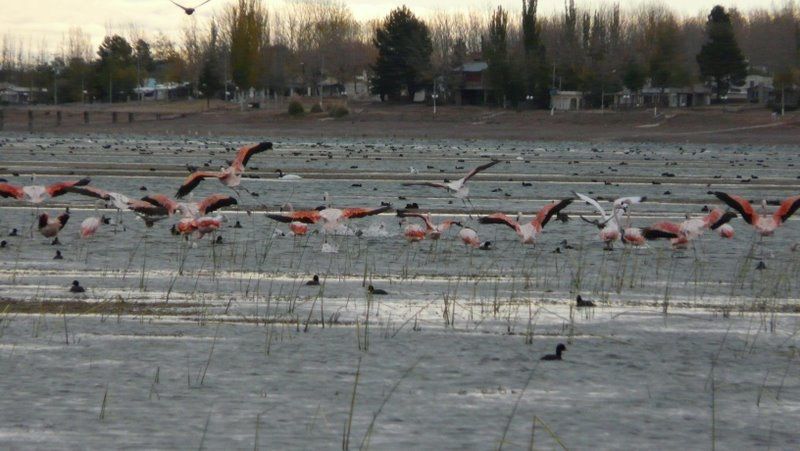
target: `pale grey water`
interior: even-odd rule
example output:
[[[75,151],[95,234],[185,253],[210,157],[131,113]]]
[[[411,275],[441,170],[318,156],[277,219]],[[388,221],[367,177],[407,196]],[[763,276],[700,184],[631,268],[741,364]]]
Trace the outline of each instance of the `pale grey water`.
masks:
[[[0,198],[0,232],[15,227],[25,232],[0,251],[0,297],[23,300],[186,302],[195,305],[173,319],[0,314],[0,376],[5,388],[0,407],[0,446],[15,448],[199,448],[253,448],[258,414],[261,448],[340,449],[359,355],[364,359],[353,419],[351,447],[358,447],[375,412],[405,371],[418,364],[400,384],[377,419],[370,444],[376,449],[484,449],[496,447],[516,402],[520,400],[507,437],[507,449],[527,447],[534,414],[547,423],[570,449],[705,448],[711,445],[710,362],[716,358],[716,437],[719,448],[796,448],[800,390],[797,357],[798,315],[770,312],[797,309],[799,253],[789,249],[800,240],[800,222],[792,220],[761,244],[741,218],[733,221],[737,237],[728,241],[708,232],[693,249],[673,252],[665,241],[640,249],[603,251],[595,230],[576,216],[593,212],[577,202],[568,208],[570,223],[551,222],[535,247],[522,245],[508,228],[477,224],[462,204],[429,187],[401,187],[403,181],[452,179],[492,157],[507,160],[469,182],[475,211],[533,212],[551,200],[570,196],[573,190],[597,196],[646,195],[650,200],[633,208],[633,225],[644,226],[661,219],[679,219],[717,201],[707,190],[731,191],[752,199],[778,200],[800,193],[796,147],[621,144],[337,140],[321,143],[263,137],[275,141],[275,151],[253,157],[244,187],[260,196],[241,193],[239,209],[227,211],[222,245],[212,246],[209,236],[191,245],[169,234],[169,219],[150,229],[129,213],[88,241],[77,237],[80,221],[98,213],[90,199],[68,194],[39,207],[53,214],[70,205],[73,215],[57,247],[32,231],[36,209]],[[137,197],[154,192],[173,193],[187,172],[184,165],[219,167],[234,155],[234,148],[251,141],[95,136],[57,137],[0,134],[0,176],[14,183],[41,183],[90,175],[95,186]],[[413,201],[440,219],[456,216],[496,245],[490,252],[466,249],[451,233],[438,244],[404,242],[394,213],[352,222],[365,235],[285,237],[272,234],[285,226],[265,219],[263,211],[291,202],[296,209],[322,205],[325,191],[335,206],[377,206],[383,201],[400,208]],[[568,342],[567,361],[539,367],[537,358],[560,341]],[[595,312],[578,314],[567,307],[577,291],[603,303]],[[362,283],[365,276],[390,294],[368,304]],[[234,193],[215,181],[206,181],[196,190],[196,199],[215,192]],[[370,352],[359,352],[357,335],[370,319]],[[537,447],[558,447],[543,427],[536,427]],[[293,183],[273,179],[275,168],[307,177]],[[65,288],[77,277],[88,292],[74,297]],[[326,281],[322,290],[302,284],[316,272]],[[320,253],[324,239],[339,246],[339,254]],[[451,328],[443,320],[446,299],[456,322]],[[105,387],[109,389],[104,420],[99,419]],[[534,328],[532,346],[520,335]],[[678,314],[661,315],[664,301]],[[207,362],[210,368],[202,386],[198,380]],[[62,250],[65,260],[51,260],[56,249]],[[762,258],[768,269],[753,269]],[[228,319],[217,330],[214,318]],[[322,329],[320,317],[334,324]]]

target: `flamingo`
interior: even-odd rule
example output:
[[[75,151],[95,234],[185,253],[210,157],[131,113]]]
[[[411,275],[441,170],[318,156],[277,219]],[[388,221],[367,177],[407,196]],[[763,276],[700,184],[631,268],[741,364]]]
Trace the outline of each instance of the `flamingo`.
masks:
[[[422,219],[425,225],[424,229],[416,225],[413,228],[410,224],[406,229],[412,228],[415,230],[420,230],[423,232],[422,237],[434,240],[440,239],[443,233],[453,226],[455,225],[462,226],[460,222],[452,220],[446,220],[439,224],[438,225],[432,222],[429,213],[424,215],[419,213],[409,212],[406,210],[398,210],[397,215],[399,217],[414,217]]]
[[[185,13],[187,15],[192,15],[198,7],[204,5],[210,1],[211,0],[206,0],[203,2],[193,7],[185,7],[179,4],[172,0],[170,0],[170,2],[182,9]]]
[[[613,242],[623,238],[623,230],[621,224],[623,215],[631,205],[645,201],[647,197],[639,196],[631,196],[618,198],[613,203],[611,214],[607,214],[604,208],[595,199],[577,192],[572,192],[579,198],[596,209],[602,218],[601,220],[589,220],[582,216],[581,219],[596,226],[600,229],[599,237],[605,243],[605,247],[608,251],[613,249]],[[629,230],[628,237],[629,240],[639,241],[635,230]]]
[[[86,218],[82,221],[80,234],[81,238],[87,238],[93,236],[97,231],[102,224],[109,224],[110,220],[104,216],[98,217],[95,216]]]
[[[408,224],[403,230],[403,235],[407,241],[412,242],[416,242],[424,240],[426,236],[426,232],[425,228],[418,224]]]
[[[676,235],[676,237],[670,240],[673,247],[680,248],[684,248],[693,240],[701,236],[706,229],[716,230],[724,225],[737,215],[732,212],[724,212],[718,208],[714,208],[705,216],[701,218],[688,218],[684,221],[680,223],[665,221],[657,223],[647,229],[648,231],[657,230]],[[723,237],[728,238],[732,237],[732,228],[719,233]]]
[[[243,147],[238,150],[236,157],[229,167],[223,168],[218,172],[202,171],[194,172],[187,177],[179,188],[176,194],[176,198],[181,198],[185,196],[195,189],[204,178],[218,178],[220,182],[229,187],[233,188],[240,185],[241,179],[248,161],[254,155],[272,149],[272,142],[262,142],[255,145]]]
[[[50,198],[57,197],[67,193],[69,188],[77,186],[84,186],[90,183],[90,178],[84,178],[77,181],[69,181],[56,183],[45,186],[36,185],[22,186],[13,185],[8,183],[0,183],[0,197],[9,198],[13,198],[35,204],[39,204]]]
[[[284,212],[276,214],[267,214],[268,218],[284,223],[291,223],[296,222],[306,224],[315,224],[322,221],[325,231],[334,231],[348,219],[362,218],[382,213],[391,209],[391,205],[384,205],[377,208],[351,208],[341,209],[325,207],[319,207],[313,210],[308,210]]]
[[[142,200],[158,207],[161,207],[166,210],[167,214],[172,215],[178,212],[185,218],[195,218],[204,216],[221,208],[238,204],[238,201],[233,197],[221,194],[213,194],[205,198],[199,202],[178,202],[162,194],[152,194],[142,198]]]
[[[183,216],[172,228],[173,233],[185,235],[195,232],[198,239],[221,228],[223,220],[222,216],[208,216],[213,212],[224,207],[237,204],[237,200],[233,197],[220,194],[213,194],[198,202],[177,202],[162,194],[153,194],[143,198],[144,201],[165,209],[169,216],[179,211]]]
[[[93,186],[74,186],[67,188],[67,191],[73,193],[90,197],[102,200],[106,202],[106,205],[112,205],[119,210],[125,210],[129,209],[131,199],[121,193],[107,191]]]
[[[478,173],[487,169],[495,165],[501,161],[499,160],[493,160],[488,163],[477,167],[473,169],[462,178],[454,181],[434,182],[410,182],[401,184],[404,186],[428,186],[447,190],[451,194],[455,197],[465,202],[469,201],[469,187],[465,184]]]
[[[481,242],[476,231],[474,229],[467,227],[463,227],[459,232],[458,236],[464,244],[470,246],[474,248],[478,248],[484,250],[490,249],[491,243],[490,241]]]
[[[52,219],[46,212],[41,214],[38,219],[38,230],[45,238],[55,238],[51,244],[58,244],[57,236],[67,223],[70,217],[69,212],[68,211]]]
[[[714,192],[715,196],[726,204],[740,213],[745,222],[751,225],[760,236],[770,236],[790,217],[791,217],[800,206],[800,195],[789,197],[782,201],[777,211],[771,215],[762,214],[762,215],[757,214],[751,204],[745,199],[737,195],[730,195],[723,192]],[[766,214],[766,202],[762,200],[762,208]]]
[[[513,229],[521,239],[523,244],[534,244],[537,237],[542,231],[544,227],[554,215],[568,206],[574,200],[570,198],[561,200],[557,202],[553,202],[543,207],[530,222],[519,224],[520,213],[516,220],[502,213],[496,213],[479,218],[479,222],[483,224],[503,224]]]

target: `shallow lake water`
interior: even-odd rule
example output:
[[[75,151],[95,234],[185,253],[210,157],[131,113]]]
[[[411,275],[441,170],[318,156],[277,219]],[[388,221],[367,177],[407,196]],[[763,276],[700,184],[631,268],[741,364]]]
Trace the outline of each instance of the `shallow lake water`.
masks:
[[[795,426],[800,419],[800,357],[797,350],[800,222],[792,218],[772,236],[760,240],[740,217],[732,221],[737,236],[727,241],[709,231],[686,250],[672,250],[666,241],[605,252],[595,229],[578,216],[596,217],[590,207],[576,201],[565,210],[571,220],[550,222],[534,246],[521,244],[511,228],[478,224],[479,215],[498,211],[530,218],[543,205],[577,191],[607,200],[624,195],[647,195],[647,201],[632,208],[630,222],[640,228],[661,220],[679,220],[721,203],[708,191],[723,191],[773,203],[800,192],[797,148],[751,146],[623,144],[341,140],[312,142],[263,137],[274,142],[274,150],[253,157],[238,193],[210,179],[193,192],[195,201],[215,192],[238,195],[239,206],[221,211],[227,220],[215,244],[212,236],[187,241],[169,234],[170,218],[148,229],[136,216],[100,207],[91,199],[71,194],[34,206],[0,198],[0,233],[20,229],[0,253],[0,373],[7,391],[2,403],[0,442],[15,447],[253,448],[340,448],[350,422],[349,447],[451,449],[509,447],[534,447],[683,449],[716,446],[728,448],[798,448]],[[215,170],[234,157],[235,149],[251,140],[93,135],[64,137],[0,134],[0,176],[15,184],[42,184],[89,175],[94,186],[136,197],[154,193],[173,194],[191,166]],[[337,207],[378,207],[382,201],[400,209],[413,202],[436,220],[457,219],[494,244],[486,251],[464,247],[451,230],[439,242],[406,243],[394,212],[348,222],[349,233],[288,236],[286,226],[264,217],[290,202],[296,210],[331,204]],[[428,186],[404,187],[402,182],[453,180],[492,157],[503,161],[469,181],[471,206]],[[68,206],[72,215],[56,247],[35,231],[35,215],[40,212],[58,213]],[[114,221],[88,240],[77,236],[82,219],[104,213]],[[560,341],[568,344],[564,362],[539,362]],[[578,293],[597,302],[596,309],[571,308]],[[304,177],[295,181],[277,180],[275,169]],[[369,297],[364,286],[370,283],[390,293]],[[67,287],[78,278],[87,292],[76,296]],[[316,273],[324,282],[318,288],[304,285]],[[351,400],[359,359],[361,367],[351,416]],[[19,302],[42,307],[20,311]],[[322,253],[323,243],[339,249]],[[52,260],[57,249],[65,259]]]

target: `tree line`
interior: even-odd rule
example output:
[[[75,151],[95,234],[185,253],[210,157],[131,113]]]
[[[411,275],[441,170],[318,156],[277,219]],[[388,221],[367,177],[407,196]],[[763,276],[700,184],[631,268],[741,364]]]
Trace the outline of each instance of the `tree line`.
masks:
[[[769,9],[735,10],[718,7],[691,17],[680,17],[664,5],[647,4],[623,11],[618,4],[584,9],[573,0],[565,0],[563,11],[543,16],[536,0],[521,0],[521,10],[509,10],[499,7],[491,11],[437,12],[422,18],[403,5],[379,20],[358,21],[346,4],[335,0],[292,0],[273,10],[262,0],[239,0],[220,9],[207,24],[191,20],[175,39],[162,34],[147,36],[136,28],[108,34],[97,49],[92,48],[88,35],[78,27],[69,31],[54,56],[42,50],[35,52],[21,40],[5,34],[0,45],[0,82],[47,90],[45,102],[116,101],[134,98],[133,89],[150,77],[162,82],[188,82],[194,95],[211,98],[252,88],[284,96],[291,89],[313,94],[322,83],[338,83],[344,87],[368,73],[370,91],[384,100],[406,101],[422,88],[437,94],[443,102],[451,101],[460,81],[459,66],[478,59],[488,64],[485,76],[490,102],[503,106],[526,102],[546,107],[552,88],[583,91],[591,105],[600,106],[605,94],[626,88],[637,92],[649,81],[653,87],[685,86],[697,82],[712,82],[719,97],[748,73],[773,76],[777,88],[800,84],[800,10],[793,0]]]

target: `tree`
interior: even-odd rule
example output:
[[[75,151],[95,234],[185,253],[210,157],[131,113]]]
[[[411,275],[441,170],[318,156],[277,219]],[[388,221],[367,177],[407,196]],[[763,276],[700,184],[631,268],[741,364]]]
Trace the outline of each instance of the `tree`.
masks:
[[[416,91],[430,80],[429,70],[431,53],[433,49],[429,30],[426,24],[420,20],[406,7],[402,6],[390,12],[380,27],[375,30],[373,45],[378,49],[378,57],[373,69],[375,75],[371,87],[372,93],[380,95],[381,100],[398,96],[403,88],[407,89],[408,100],[412,101]]]
[[[730,15],[725,11],[724,7],[717,5],[711,10],[706,26],[706,33],[708,40],[703,46],[696,58],[702,77],[713,79],[715,85],[717,102],[726,94],[731,83],[741,83],[747,75],[747,64],[735,38]]]
[[[671,15],[652,24],[653,30],[653,47],[648,61],[650,78],[652,86],[663,89],[672,86],[681,86],[689,83],[689,76],[681,61],[681,39],[677,22]]]
[[[95,90],[110,101],[115,98],[121,98],[132,90],[136,82],[136,70],[132,46],[120,35],[106,36],[97,53],[100,59],[96,62],[97,70],[96,69]]]
[[[523,0],[522,23],[525,78],[525,87],[527,95],[533,95],[535,104],[544,108],[549,105],[549,72],[546,57],[546,50],[541,39],[541,27],[536,18],[538,0]]]
[[[646,79],[646,74],[643,68],[634,60],[629,60],[626,66],[623,76],[623,82],[624,86],[634,93],[640,91],[644,86]]]
[[[210,99],[216,96],[224,86],[220,74],[221,65],[219,65],[217,35],[216,26],[212,23],[210,37],[203,54],[202,66],[199,78],[199,87],[207,102],[207,109],[210,105]]]
[[[508,51],[508,13],[499,5],[492,16],[488,30],[488,34],[484,41],[483,54],[488,66],[487,71],[488,81],[490,89],[494,96],[496,101],[504,106],[508,98],[511,75]]]
[[[261,87],[262,75],[264,68],[261,58],[263,47],[269,43],[268,12],[259,0],[239,0],[236,4],[230,5],[226,11],[222,21],[230,49],[230,59],[229,64],[233,81],[241,89],[246,89],[250,87]]]

